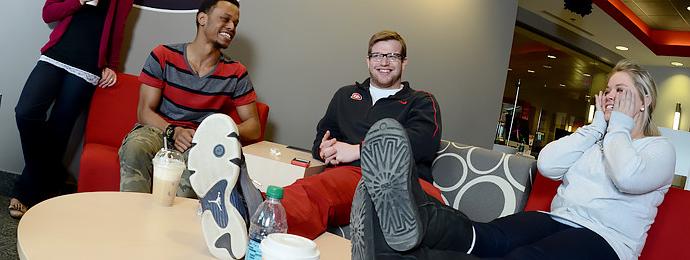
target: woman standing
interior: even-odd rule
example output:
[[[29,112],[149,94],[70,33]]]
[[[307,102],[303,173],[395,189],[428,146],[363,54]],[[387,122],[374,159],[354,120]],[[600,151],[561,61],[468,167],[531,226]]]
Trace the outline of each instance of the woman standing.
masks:
[[[42,48],[39,60],[27,79],[15,110],[25,164],[23,171],[16,182],[9,208],[11,217],[20,218],[29,207],[43,200],[59,194],[68,173],[62,163],[68,141],[76,120],[82,111],[88,106],[96,86],[105,88],[114,85],[117,80],[115,71],[119,65],[119,55],[126,18],[132,6],[132,0],[46,0],[42,14],[43,20],[47,23],[57,22],[47,42]]]

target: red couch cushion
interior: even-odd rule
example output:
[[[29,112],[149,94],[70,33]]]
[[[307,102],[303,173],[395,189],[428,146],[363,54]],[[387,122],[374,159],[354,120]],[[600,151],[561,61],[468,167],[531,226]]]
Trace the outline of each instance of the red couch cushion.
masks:
[[[671,187],[665,197],[663,203],[659,206],[657,215],[653,224],[648,232],[648,237],[641,255],[640,259],[690,259],[690,250],[686,247],[690,245],[690,191],[680,189]]]
[[[136,112],[139,98],[139,89],[140,83],[137,77],[129,74],[118,73],[118,81],[114,86],[107,88],[97,88],[92,99],[87,119],[84,143],[97,143],[116,147],[120,146],[125,135],[133,128],[134,124],[137,120]]]
[[[644,248],[639,259],[690,259],[690,250],[684,247],[690,245],[690,191],[680,189],[671,187],[666,195],[663,202],[658,208],[658,212],[655,221],[648,232],[648,236],[646,240]],[[534,211],[538,210],[549,211],[551,202],[556,193],[556,189],[560,184],[560,182],[551,180],[537,173],[525,210],[526,211]]]
[[[561,182],[559,181],[554,181],[543,176],[538,172],[535,174],[535,179],[530,192],[528,200],[525,207],[524,211],[550,211],[550,205],[553,198],[556,194],[556,191]]]
[[[119,180],[120,182],[118,147],[92,143],[84,144],[80,165],[80,173],[78,185],[78,192],[101,191],[119,191]]]

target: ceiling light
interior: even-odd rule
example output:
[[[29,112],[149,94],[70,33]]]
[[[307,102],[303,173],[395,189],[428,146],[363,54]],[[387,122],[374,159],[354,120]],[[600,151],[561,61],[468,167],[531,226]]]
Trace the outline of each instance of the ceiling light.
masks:
[[[547,58],[554,59],[556,59],[556,56],[552,55],[547,55]]]
[[[690,11],[690,6],[689,6],[687,7],[685,8]]]
[[[587,73],[583,73],[583,76],[590,77],[591,77],[591,75]]]
[[[547,69],[551,69],[553,67],[549,65],[543,65],[543,67]]]
[[[512,69],[510,68],[508,68],[508,71],[512,71]]]
[[[629,50],[629,48],[624,46],[622,46],[618,45],[620,46],[616,46],[614,47],[618,50],[625,51]]]
[[[673,66],[679,67],[684,65],[683,63],[675,61],[671,61],[673,62],[669,63]]]
[[[527,72],[530,73],[534,73],[535,71],[528,69]]]
[[[560,87],[566,87],[566,85],[564,84],[559,84]]]

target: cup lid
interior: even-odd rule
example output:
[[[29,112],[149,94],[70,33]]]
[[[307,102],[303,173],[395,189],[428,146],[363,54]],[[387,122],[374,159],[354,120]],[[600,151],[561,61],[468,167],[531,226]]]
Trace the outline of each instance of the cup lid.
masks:
[[[274,233],[268,235],[261,243],[260,247],[263,253],[276,254],[287,256],[285,259],[319,259],[320,253],[315,243],[311,240],[297,235],[281,233]]]
[[[180,163],[185,164],[185,160],[183,154],[177,151],[177,150],[161,148],[154,157],[152,161],[156,161],[160,163]]]
[[[170,149],[161,148],[153,159],[173,159],[184,162],[184,157],[181,153],[176,150]]]

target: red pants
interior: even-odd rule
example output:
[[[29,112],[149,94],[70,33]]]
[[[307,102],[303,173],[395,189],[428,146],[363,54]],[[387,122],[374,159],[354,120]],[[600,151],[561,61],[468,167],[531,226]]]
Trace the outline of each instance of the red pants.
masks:
[[[329,226],[340,226],[349,224],[351,206],[357,184],[361,177],[361,168],[353,166],[342,166],[330,168],[319,174],[301,179],[288,186],[284,187],[284,195],[282,201],[287,213],[288,233],[294,234],[313,239],[324,233]],[[427,194],[441,201],[441,192],[431,184],[419,178],[420,184]]]

